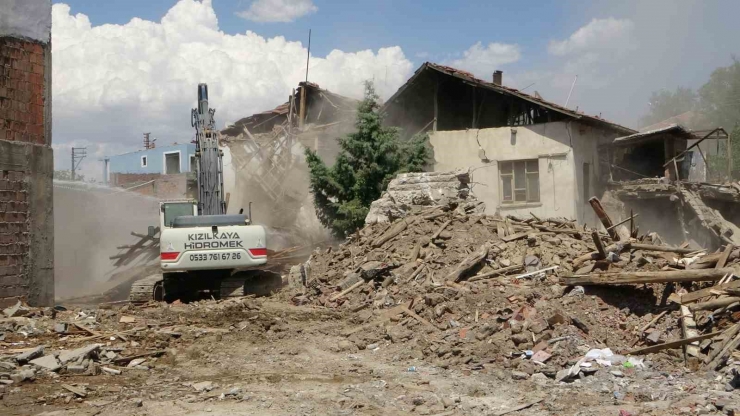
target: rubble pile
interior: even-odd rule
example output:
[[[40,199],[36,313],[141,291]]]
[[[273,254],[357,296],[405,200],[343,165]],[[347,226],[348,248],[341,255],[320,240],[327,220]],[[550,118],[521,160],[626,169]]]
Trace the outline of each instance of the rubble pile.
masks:
[[[261,334],[275,324],[274,319],[258,313],[259,307],[251,299],[239,298],[215,302],[177,303],[173,305],[152,303],[138,308],[128,304],[110,305],[104,308],[83,308],[68,310],[60,305],[54,308],[31,308],[20,301],[3,310],[0,319],[0,400],[6,388],[19,388],[25,384],[41,381],[64,382],[57,396],[44,399],[48,403],[95,397],[95,391],[86,387],[85,379],[91,376],[126,376],[136,372],[145,374],[153,369],[168,366],[167,357],[170,353],[200,337],[208,335],[220,336],[229,332],[246,330]],[[238,326],[221,318],[224,316],[243,316],[244,320]],[[214,322],[221,322],[217,327]]]
[[[408,173],[400,174],[390,182],[382,197],[372,203],[365,220],[366,224],[379,223],[386,223],[396,219],[405,217],[412,209],[424,206],[447,206],[454,205],[463,207],[469,212],[483,213],[484,203],[476,199],[470,192],[469,185],[471,181],[469,170],[457,170],[452,171]]]
[[[637,236],[637,231],[611,222],[597,201],[591,203],[604,224],[606,232],[584,227],[562,218],[529,218],[489,216],[458,200],[432,207],[412,207],[393,223],[372,222],[336,248],[315,251],[307,263],[291,270],[291,301],[297,305],[312,304],[343,311],[354,324],[341,334],[350,342],[342,348],[375,350],[385,345],[401,344],[403,354],[446,368],[461,368],[467,371],[506,368],[514,379],[541,378],[571,381],[600,372],[620,378],[646,369],[672,371],[681,368],[720,370],[729,360],[728,381],[734,380],[734,350],[740,343],[740,297],[732,296],[740,282],[731,282],[740,252],[730,245],[722,252],[710,253],[700,249],[660,245],[659,235]],[[717,296],[713,301],[688,305],[690,301]],[[722,284],[701,289],[703,281]]]

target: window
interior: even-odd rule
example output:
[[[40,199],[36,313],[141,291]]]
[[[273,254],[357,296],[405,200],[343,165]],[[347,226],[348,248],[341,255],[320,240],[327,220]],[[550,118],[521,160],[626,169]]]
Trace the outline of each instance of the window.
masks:
[[[502,204],[508,204],[534,202],[540,202],[539,187],[539,178],[538,159],[531,160],[511,161],[499,162],[499,173],[501,184],[501,200]]]
[[[195,173],[197,169],[196,168],[196,162],[195,155],[190,155],[190,172]]]
[[[147,167],[147,156],[141,156],[141,167]]]
[[[177,174],[181,173],[180,166],[180,151],[175,151],[171,152],[164,152],[164,174]]]
[[[167,203],[163,204],[164,220],[165,227],[172,227],[172,223],[174,219],[180,216],[192,216],[194,212],[194,205],[191,203]]]

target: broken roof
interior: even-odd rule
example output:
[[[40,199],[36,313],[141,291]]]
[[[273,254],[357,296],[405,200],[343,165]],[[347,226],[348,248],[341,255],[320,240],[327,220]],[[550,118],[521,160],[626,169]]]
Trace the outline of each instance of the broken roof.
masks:
[[[612,142],[614,145],[623,146],[632,145],[653,140],[661,139],[666,135],[672,136],[676,139],[696,140],[701,138],[694,134],[692,130],[687,129],[679,124],[672,124],[651,130],[637,133],[628,136],[618,137]]]
[[[233,136],[238,135],[246,127],[250,129],[277,118],[287,117],[290,110],[290,100],[272,109],[257,113],[251,115],[240,119],[233,124],[228,126],[221,131],[222,135]],[[300,96],[300,89],[305,87],[309,94],[317,94],[322,98],[326,100],[334,107],[350,107],[354,110],[358,102],[358,100],[333,93],[328,90],[320,88],[318,84],[307,82],[300,82],[299,87],[295,92],[294,106],[297,112]],[[284,121],[281,118],[280,122]]]
[[[499,85],[476,78],[473,74],[454,68],[429,62],[426,62],[417,69],[415,73],[386,103],[387,105],[393,102],[423,73],[428,70],[432,70],[443,74],[461,79],[463,82],[518,98],[562,114],[574,119],[619,131],[620,133],[632,134],[637,131],[604,119],[598,116],[594,116],[575,111],[543,99],[537,96],[533,96],[522,92],[516,89]]]

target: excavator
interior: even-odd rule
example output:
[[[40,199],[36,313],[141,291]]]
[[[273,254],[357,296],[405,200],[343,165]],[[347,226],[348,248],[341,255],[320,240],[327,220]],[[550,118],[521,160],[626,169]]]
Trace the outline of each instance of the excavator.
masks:
[[[215,109],[209,108],[207,84],[198,84],[198,107],[192,110],[191,123],[196,131],[196,150],[195,159],[197,183],[197,200],[186,199],[160,202],[159,222],[160,234],[160,273],[149,276],[133,283],[128,300],[134,303],[141,303],[153,300],[171,302],[175,300],[187,301],[212,296],[221,298],[251,294],[263,294],[265,288],[280,286],[280,276],[257,268],[267,263],[267,245],[265,227],[252,224],[251,210],[245,215],[242,208],[238,214],[228,214],[223,181],[223,153],[218,146],[218,132],[215,128]],[[150,237],[156,233],[154,226],[149,226]]]

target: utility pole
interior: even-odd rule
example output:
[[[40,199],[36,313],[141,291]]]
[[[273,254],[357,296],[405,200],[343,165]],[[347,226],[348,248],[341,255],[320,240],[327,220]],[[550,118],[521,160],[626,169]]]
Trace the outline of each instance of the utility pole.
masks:
[[[86,147],[78,148],[73,147],[71,153],[71,177],[72,181],[76,181],[76,177],[75,173],[81,162],[86,156]]]

